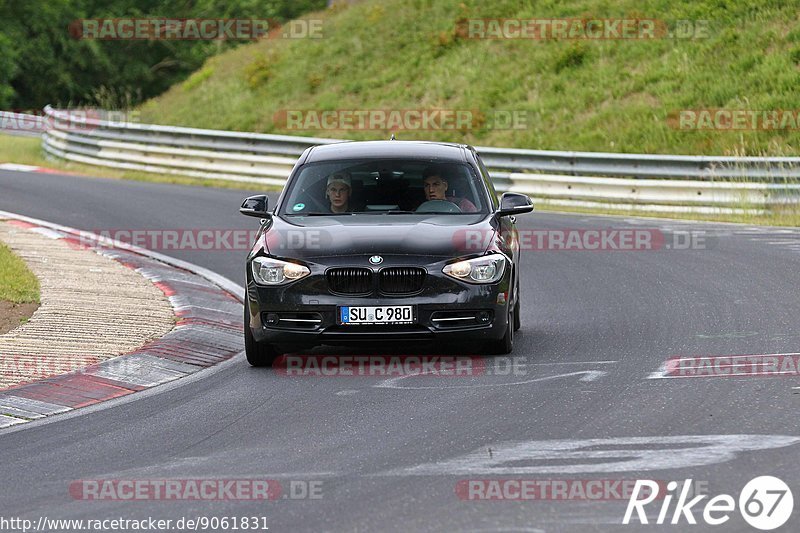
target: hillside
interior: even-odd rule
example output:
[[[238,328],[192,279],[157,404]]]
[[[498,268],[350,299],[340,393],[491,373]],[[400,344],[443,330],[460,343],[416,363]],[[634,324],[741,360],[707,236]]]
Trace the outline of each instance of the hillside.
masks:
[[[797,125],[789,122],[789,130],[681,130],[674,125],[681,109],[796,110],[798,106],[797,90],[800,85],[800,13],[788,3],[766,0],[563,0],[483,2],[479,0],[370,0],[309,15],[322,20],[323,39],[272,39],[241,47],[212,58],[188,80],[141,106],[141,121],[210,128],[358,139],[388,138],[390,130],[339,130],[286,128],[286,111],[381,110],[468,110],[475,112],[467,128],[397,131],[398,138],[448,140],[474,144],[530,148],[621,152],[773,155],[797,155],[800,138]],[[469,39],[464,28],[470,19],[490,18],[557,19],[658,19],[673,29],[681,20],[705,21],[707,37],[612,40],[545,39]],[[492,128],[491,119],[498,110],[514,112],[523,117],[518,129]]]

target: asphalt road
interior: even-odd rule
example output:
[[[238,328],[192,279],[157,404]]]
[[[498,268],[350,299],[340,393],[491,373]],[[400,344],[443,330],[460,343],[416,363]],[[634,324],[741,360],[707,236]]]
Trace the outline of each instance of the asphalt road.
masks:
[[[800,233],[792,231],[635,219],[535,213],[518,219],[521,229],[553,230],[652,229],[673,244],[678,232],[693,232],[706,240],[694,248],[635,251],[530,250],[523,253],[523,320],[513,359],[488,358],[488,372],[467,378],[426,376],[389,380],[378,377],[287,377],[268,369],[250,369],[241,356],[216,371],[98,410],[13,431],[0,431],[0,517],[99,519],[134,518],[260,517],[272,531],[686,531],[685,516],[678,525],[621,525],[628,499],[586,499],[577,492],[538,501],[465,500],[459,488],[477,479],[557,480],[576,490],[591,479],[602,483],[643,478],[663,481],[692,479],[712,495],[727,493],[735,497],[754,476],[777,475],[800,497],[799,383],[796,375],[653,379],[666,360],[674,356],[795,353],[800,339]],[[239,216],[236,209],[247,192],[3,171],[0,175],[0,209],[85,229],[254,229],[258,221]],[[77,480],[201,479],[277,479],[292,497],[268,501],[89,501],[72,497],[68,487]],[[241,283],[245,251],[165,251],[169,254],[199,264]],[[755,531],[735,509],[724,526],[693,526],[692,531]],[[383,347],[374,353],[409,353],[406,346]],[[800,530],[797,510],[782,531]],[[656,520],[662,502],[646,507],[651,522]],[[693,508],[700,525],[705,500]],[[309,486],[322,497],[301,498]]]

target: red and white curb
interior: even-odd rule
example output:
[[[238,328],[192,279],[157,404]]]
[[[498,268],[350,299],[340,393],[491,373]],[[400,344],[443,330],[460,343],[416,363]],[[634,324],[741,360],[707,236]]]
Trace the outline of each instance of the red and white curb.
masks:
[[[176,326],[164,336],[124,355],[68,373],[0,390],[0,428],[11,426],[107,401],[184,377],[231,358],[243,350],[243,313],[242,302],[244,288],[225,278],[204,268],[154,252],[63,226],[11,213],[0,211],[0,218],[11,219],[48,233],[52,238],[63,239],[77,246],[86,247],[90,240],[94,250],[136,271],[159,287],[169,299],[177,318]]]

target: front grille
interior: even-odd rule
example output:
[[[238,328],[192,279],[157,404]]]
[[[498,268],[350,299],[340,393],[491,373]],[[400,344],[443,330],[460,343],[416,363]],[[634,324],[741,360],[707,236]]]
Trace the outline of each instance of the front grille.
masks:
[[[326,275],[328,285],[331,291],[336,293],[353,295],[358,294],[367,294],[372,292],[372,271],[365,268],[336,268],[328,271]]]
[[[422,290],[426,273],[425,269],[414,267],[392,267],[381,270],[379,278],[379,282],[380,292],[387,294],[410,294]]]

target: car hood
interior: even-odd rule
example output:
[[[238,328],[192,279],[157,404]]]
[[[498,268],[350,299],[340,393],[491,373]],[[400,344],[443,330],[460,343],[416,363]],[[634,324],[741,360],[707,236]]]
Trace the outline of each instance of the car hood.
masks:
[[[496,233],[491,216],[486,214],[470,215],[434,215],[423,217],[416,215],[362,215],[327,217],[293,217],[285,219],[275,216],[263,235],[263,243],[271,255],[301,259],[310,259],[329,256],[414,255],[440,259],[484,252]]]

